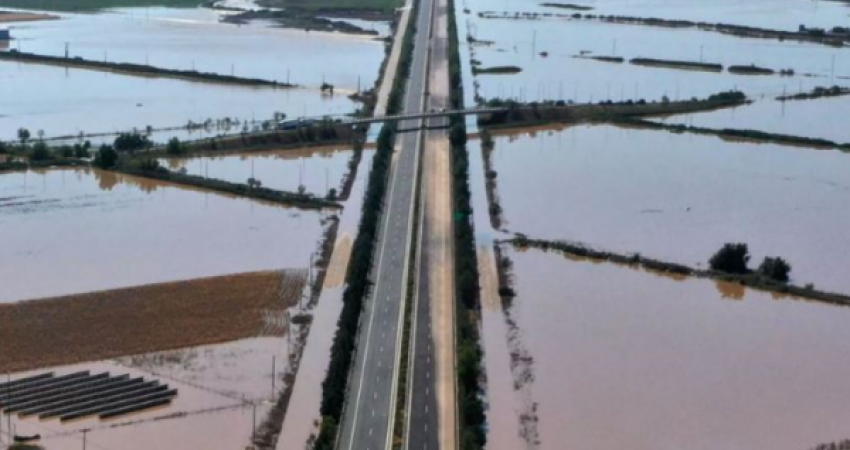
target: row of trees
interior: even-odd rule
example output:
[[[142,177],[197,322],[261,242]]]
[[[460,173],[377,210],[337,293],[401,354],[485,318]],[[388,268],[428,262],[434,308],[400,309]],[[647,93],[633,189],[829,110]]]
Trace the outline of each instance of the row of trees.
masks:
[[[452,170],[455,251],[455,280],[458,303],[456,316],[457,342],[457,372],[460,434],[458,447],[462,450],[482,450],[486,443],[485,423],[486,417],[482,400],[480,383],[483,378],[482,368],[483,352],[480,345],[480,338],[476,322],[480,308],[480,288],[475,235],[472,218],[471,193],[469,185],[469,160],[467,148],[467,134],[464,118],[452,115],[450,134]],[[452,109],[463,109],[464,105],[460,55],[454,1],[449,2],[449,53],[450,101]]]
[[[753,272],[747,267],[750,260],[748,245],[744,243],[727,243],[710,259],[709,263],[712,270],[739,275],[745,275]],[[765,257],[762,262],[755,271],[756,274],[767,279],[784,283],[788,282],[790,278],[791,266],[782,257]]]

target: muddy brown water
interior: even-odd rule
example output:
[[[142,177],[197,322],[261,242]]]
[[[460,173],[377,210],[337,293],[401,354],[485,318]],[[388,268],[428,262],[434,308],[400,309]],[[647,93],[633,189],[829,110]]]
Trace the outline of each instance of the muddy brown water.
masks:
[[[322,213],[282,207],[165,183],[94,170],[50,170],[38,172],[19,172],[0,175],[0,227],[7,242],[0,251],[0,277],[3,281],[0,302],[4,302],[257,270],[306,267],[322,236]]]
[[[848,437],[842,419],[850,413],[850,392],[845,381],[850,374],[850,352],[845,344],[850,335],[847,325],[850,309],[773,296],[750,290],[743,291],[707,280],[680,281],[616,265],[565,259],[556,253],[508,251],[514,263],[516,297],[510,310],[520,329],[520,342],[533,358],[530,367],[534,377],[526,391],[538,405],[540,449],[599,448],[673,449],[762,448],[797,450]],[[506,338],[485,333],[487,350],[506,347]],[[516,425],[521,393],[515,394],[512,413]]]
[[[750,143],[730,143],[714,137],[676,134],[605,126],[581,126],[559,130],[497,137],[493,157],[507,229],[537,238],[571,240],[618,252],[635,252],[658,259],[705,267],[710,257],[726,242],[748,242],[752,256],[751,267],[756,267],[764,256],[780,256],[791,262],[793,281],[799,284],[814,283],[816,287],[829,291],[850,292],[850,279],[846,275],[846,267],[850,267],[850,235],[846,231],[850,223],[850,184],[846,175],[850,165],[850,157],[842,152]]]
[[[343,178],[348,171],[348,164],[354,153],[350,147],[322,147],[319,148],[293,149],[184,158],[166,158],[159,161],[172,170],[184,169],[190,174],[219,179],[236,183],[245,183],[250,178],[259,179],[264,187],[296,193],[302,184],[307,192],[323,197],[332,189],[340,192]]]

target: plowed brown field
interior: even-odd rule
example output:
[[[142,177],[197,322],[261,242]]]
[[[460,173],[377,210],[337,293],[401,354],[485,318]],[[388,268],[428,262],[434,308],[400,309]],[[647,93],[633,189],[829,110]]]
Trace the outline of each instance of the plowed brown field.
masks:
[[[297,303],[306,282],[306,271],[257,272],[150,285],[0,305],[0,372],[29,370],[44,367],[107,359],[113,357],[230,341],[257,335],[263,329],[263,311],[284,309]]]

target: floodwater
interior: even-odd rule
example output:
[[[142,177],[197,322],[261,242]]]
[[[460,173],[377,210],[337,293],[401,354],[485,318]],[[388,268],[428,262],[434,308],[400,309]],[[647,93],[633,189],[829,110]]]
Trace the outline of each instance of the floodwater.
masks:
[[[270,120],[276,111],[294,117],[352,113],[358,106],[344,95],[331,96],[300,89],[279,89],[235,87],[162,78],[147,78],[76,69],[67,69],[51,66],[2,62],[0,66],[0,140],[16,140],[18,128],[28,128],[34,138],[41,129],[46,137],[75,136],[81,133],[125,132],[136,129],[185,126],[188,122],[201,123],[209,119],[237,118],[241,121]],[[154,138],[163,142],[174,135],[182,139],[228,132],[225,130],[213,130],[209,133],[189,133],[185,130],[177,130],[167,133],[159,133]],[[229,133],[239,132],[241,127],[236,126]],[[114,137],[104,139],[111,142]]]
[[[705,267],[709,258],[726,242],[746,242],[753,256],[750,266],[757,266],[764,256],[782,256],[793,266],[792,279],[797,284],[813,283],[820,289],[850,293],[850,279],[846,276],[850,255],[844,250],[850,247],[850,184],[846,175],[850,169],[850,156],[838,151],[725,141],[714,137],[620,128],[611,126],[578,126],[559,130],[544,130],[529,134],[496,137],[492,163],[498,173],[497,188],[506,221],[505,228],[537,238],[571,240],[622,253],[635,252],[658,259]]]
[[[830,28],[847,23],[845,19],[849,12],[847,5],[839,1],[759,0],[742,1],[731,0],[578,0],[553,3],[569,3],[593,7],[592,11],[582,11],[581,14],[611,14],[638,17],[645,17],[699,21],[714,23],[724,23],[790,31],[796,31],[801,24],[811,27]],[[496,2],[485,0],[466,0],[465,4],[471,5],[476,11],[481,10],[544,12],[572,14],[576,11],[541,6],[542,1],[532,0],[504,0]]]
[[[167,379],[171,379],[202,387],[235,398],[244,398],[248,401],[258,402],[273,401],[285,385],[282,375],[287,371],[291,346],[288,332],[286,337],[259,337],[222,344],[202,346],[127,357],[116,359],[120,365],[140,370]]]
[[[736,297],[729,297],[727,287],[708,280],[681,281],[617,265],[566,259],[556,254],[532,250],[526,252],[508,251],[514,263],[516,296],[509,311],[520,331],[518,343],[534,361],[526,364],[534,375],[527,387],[537,405],[539,445],[527,447],[543,449],[584,448],[632,448],[639,450],[686,448],[698,450],[733,449],[802,449],[847,438],[844,420],[850,412],[846,379],[850,376],[850,355],[848,349],[850,309],[787,298],[774,298],[769,294],[746,290],[733,290]],[[506,346],[505,337],[485,334],[487,350]]]
[[[513,65],[521,68],[522,72],[512,75],[480,75],[475,79],[480,85],[480,95],[486,98],[500,97],[532,100],[561,99],[579,102],[638,99],[657,100],[665,96],[674,99],[703,98],[722,91],[738,89],[751,96],[769,95],[778,96],[784,91],[809,90],[817,86],[840,84],[840,76],[850,75],[850,55],[849,51],[811,44],[740,38],[697,30],[660,28],[579,21],[551,20],[523,21],[478,19],[474,28],[475,39],[495,41],[494,45],[474,45],[475,58],[481,61],[483,67]],[[628,59],[639,57],[719,63],[725,66],[754,64],[776,70],[795,69],[796,76],[753,76],[662,68],[609,63],[573,57],[583,52],[600,56],[616,55]]]
[[[15,27],[15,47],[27,52],[64,56],[67,41],[70,55],[90,59],[145,64],[172,69],[204,71],[281,81],[287,81],[304,86],[317,87],[324,81],[354,92],[359,82],[364,89],[373,87],[384,55],[384,43],[370,38],[269,27],[265,22],[242,26],[218,22],[224,13],[207,9],[139,8],[121,8],[98,14],[62,14],[63,20],[27,23]]]
[[[63,423],[57,420],[42,421],[37,418],[11,418],[11,425],[19,435],[42,434],[40,444],[52,450],[76,450],[82,447],[83,429],[90,430],[86,437],[88,448],[103,449],[128,449],[172,448],[183,450],[202,448],[214,450],[223,450],[246,447],[250,441],[254,419],[253,403],[257,404],[256,419],[258,426],[268,413],[269,403],[248,397],[246,402],[231,390],[225,391],[190,380],[160,375],[111,362],[97,363],[51,368],[58,376],[81,370],[89,370],[93,373],[109,372],[114,375],[129,374],[131,378],[143,377],[147,380],[157,380],[179,391],[171,405],[105,421],[89,418]],[[3,441],[8,440],[8,435],[3,435]],[[245,376],[253,376],[245,371]]]
[[[338,194],[341,190],[343,179],[348,170],[348,165],[353,155],[353,150],[345,146],[279,150],[217,156],[208,156],[184,158],[166,158],[160,162],[171,170],[186,169],[187,173],[238,183],[244,183],[250,178],[259,179],[264,187],[297,193],[299,186],[304,186],[306,192],[319,196],[326,196],[330,189],[336,189]]]
[[[772,99],[761,99],[752,104],[741,107],[695,114],[674,116],[662,119],[666,123],[687,124],[701,127],[718,128],[752,129],[774,133],[825,139],[840,143],[850,143],[850,129],[846,125],[846,120],[850,115],[850,97],[834,97],[812,100],[790,101],[783,102]]]
[[[0,176],[0,224],[6,244],[0,250],[0,277],[3,281],[0,302],[4,302],[243,272],[306,267],[323,234],[323,213],[305,211],[154,181],[94,170],[51,170],[47,171],[10,173]]]

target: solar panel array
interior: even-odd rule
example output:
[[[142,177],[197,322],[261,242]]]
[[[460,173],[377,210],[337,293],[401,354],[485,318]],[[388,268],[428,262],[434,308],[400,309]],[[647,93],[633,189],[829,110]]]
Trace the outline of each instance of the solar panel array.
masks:
[[[158,407],[169,405],[177,394],[177,390],[156,381],[145,381],[143,377],[132,378],[128,375],[112,376],[108,373],[92,375],[87,370],[58,376],[51,372],[23,378],[0,384],[0,410],[7,414],[16,414],[21,417],[37,416],[42,419],[50,419],[57,418],[63,422],[97,415],[101,419],[109,419]]]

